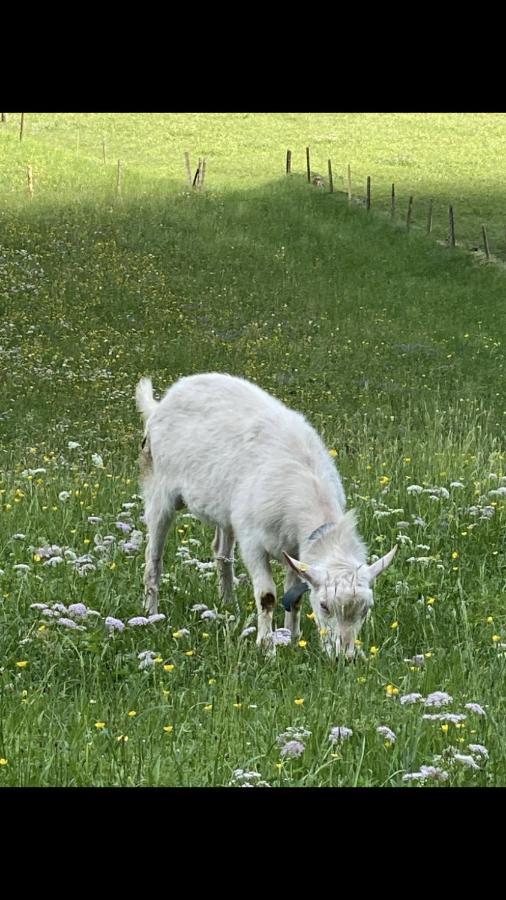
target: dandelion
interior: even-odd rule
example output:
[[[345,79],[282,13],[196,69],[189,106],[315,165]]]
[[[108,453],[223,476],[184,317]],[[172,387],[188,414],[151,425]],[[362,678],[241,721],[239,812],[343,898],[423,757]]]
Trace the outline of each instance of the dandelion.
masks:
[[[396,696],[399,694],[399,689],[393,685],[392,684],[388,684],[385,688],[386,694],[391,697]]]
[[[95,722],[95,728],[98,730],[102,730],[106,728],[106,723],[101,721],[97,722]]]
[[[430,706],[438,707],[452,703],[453,699],[448,693],[436,691],[428,695],[424,703],[425,707]]]
[[[309,620],[313,620],[315,619],[315,615],[314,612],[310,611],[312,612],[306,614],[306,618]]]
[[[173,729],[173,725],[165,725],[167,726],[163,726],[163,731],[167,733],[168,734],[172,733]]]
[[[8,761],[7,759],[2,757],[1,759],[0,757],[0,766],[4,766],[8,765]]]
[[[328,740],[333,744],[340,743],[348,739],[353,735],[353,730],[345,726],[336,726],[331,729]]]
[[[234,708],[239,709],[242,707],[242,703],[238,701],[233,704]]]
[[[284,745],[280,752],[280,756],[283,758],[296,758],[300,757],[303,753],[305,749],[305,745],[300,741],[295,740],[291,740]]]
[[[449,725],[446,723],[445,723],[441,725],[441,728],[442,732],[446,734],[447,733],[449,729]]]
[[[379,652],[379,648],[378,647],[373,645],[372,647],[371,645],[369,652],[372,657],[375,657],[378,653]]]
[[[378,726],[376,729],[377,733],[378,733],[385,737],[386,741],[391,743],[395,743],[397,738],[395,733],[387,726]]]
[[[337,457],[337,450],[333,448],[332,448],[328,451],[330,456],[330,457],[334,458]]]
[[[390,479],[388,476],[384,475],[379,478],[379,484],[383,486],[389,484],[390,480]]]
[[[307,644],[307,641],[305,640],[299,640],[298,642],[298,646],[303,649],[306,648]]]
[[[294,703],[298,706],[302,706],[304,703],[304,699],[302,698],[295,698]]]
[[[129,740],[128,735],[120,735],[115,739],[119,742],[126,742]]]
[[[399,625],[399,621],[395,621],[391,623],[390,627],[393,631],[394,630],[398,629]]]
[[[185,655],[189,657],[193,656],[195,651],[190,649],[191,650],[185,651]]]
[[[174,670],[175,666],[174,664],[166,664],[163,666],[163,670],[166,672],[171,672]]]
[[[486,716],[486,713],[482,706],[474,702],[470,702],[465,704],[465,708],[469,710],[477,715],[482,716]]]
[[[21,669],[26,668],[28,664],[28,660],[21,660],[16,662],[16,666]]]
[[[131,710],[127,713],[128,717],[133,718],[137,716],[137,711],[135,710]]]
[[[189,630],[185,628],[176,631],[172,633],[173,638],[178,639],[179,639],[184,636],[186,636],[190,634]]]
[[[493,634],[495,635],[492,635],[492,642],[497,643],[501,641],[501,636],[497,634]]]
[[[216,682],[216,678],[211,678],[208,680],[208,684],[211,685],[215,684]]]
[[[214,704],[206,704],[204,707],[204,711],[208,712],[212,711],[213,705]]]

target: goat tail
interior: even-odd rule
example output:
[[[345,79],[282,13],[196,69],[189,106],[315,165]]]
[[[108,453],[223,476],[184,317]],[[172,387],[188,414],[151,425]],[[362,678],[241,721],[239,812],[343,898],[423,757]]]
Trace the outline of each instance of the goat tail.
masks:
[[[159,403],[154,399],[151,379],[142,376],[136,387],[135,396],[137,407],[143,418],[144,424],[145,424],[151,415],[156,409]]]

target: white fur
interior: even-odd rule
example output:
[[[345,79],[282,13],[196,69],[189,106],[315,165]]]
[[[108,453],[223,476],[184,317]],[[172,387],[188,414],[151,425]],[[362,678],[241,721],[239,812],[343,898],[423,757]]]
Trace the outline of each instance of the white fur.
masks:
[[[184,506],[201,520],[218,526],[213,544],[222,596],[229,603],[233,595],[233,547],[237,539],[244,563],[251,577],[258,611],[258,643],[271,646],[272,613],[276,592],[269,564],[270,558],[288,562],[285,590],[302,579],[311,584],[311,602],[318,622],[331,634],[322,636],[324,645],[333,652],[349,651],[362,620],[362,611],[373,603],[365,547],[357,532],[353,512],[345,512],[346,501],[340,477],[319,436],[304,417],[248,381],[224,374],[210,373],[181,378],[167,392],[159,403],[153,399],[151,380],[142,378],[136,389],[136,401],[146,424],[143,486],[149,539],[146,553],[145,604],[151,614],[157,611],[163,546],[175,510]],[[295,610],[284,617],[294,639],[300,635],[300,602]],[[313,578],[299,568],[297,556],[312,567]],[[326,522],[334,524],[310,542],[311,534]],[[322,611],[321,602],[330,606],[330,612]]]

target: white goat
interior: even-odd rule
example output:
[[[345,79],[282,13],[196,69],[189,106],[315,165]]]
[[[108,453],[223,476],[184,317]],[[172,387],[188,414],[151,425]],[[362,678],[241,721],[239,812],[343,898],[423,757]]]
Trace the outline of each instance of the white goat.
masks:
[[[142,378],[136,388],[136,402],[145,422],[141,461],[148,538],[145,573],[145,606],[149,613],[157,613],[164,543],[174,512],[184,507],[203,521],[217,525],[213,546],[222,596],[227,603],[233,599],[233,552],[236,539],[240,546],[242,560],[251,576],[258,613],[257,643],[272,652],[272,618],[277,593],[270,568],[270,559],[284,560],[288,568],[285,580],[285,627],[290,629],[293,641],[300,637],[300,606],[302,593],[309,588],[311,603],[325,648],[331,656],[343,652],[353,657],[355,639],[373,601],[371,582],[391,563],[397,547],[368,567],[366,563],[366,549],[357,532],[354,510],[345,511],[346,500],[340,478],[319,436],[304,418],[249,381],[223,374],[211,373],[181,378],[157,403],[150,379]]]

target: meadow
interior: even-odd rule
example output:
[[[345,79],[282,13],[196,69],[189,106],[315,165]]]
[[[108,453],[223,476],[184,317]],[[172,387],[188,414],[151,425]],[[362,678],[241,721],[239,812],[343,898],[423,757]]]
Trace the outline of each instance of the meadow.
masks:
[[[504,552],[505,456],[504,314],[506,275],[501,265],[483,264],[466,250],[486,221],[494,254],[502,256],[501,193],[497,186],[506,115],[451,116],[27,114],[25,136],[19,142],[19,114],[0,128],[0,785],[11,786],[342,786],[506,785]],[[139,376],[150,374],[159,393],[181,375],[208,370],[225,371],[251,379],[309,417],[326,441],[373,557],[400,543],[395,562],[376,584],[376,604],[359,637],[363,656],[351,665],[325,659],[307,602],[300,645],[279,647],[275,662],[264,659],[255,648],[255,610],[249,582],[242,576],[237,592],[241,615],[219,603],[211,549],[212,531],[182,511],[167,540],[159,621],[140,623],[145,539],[137,465],[142,429],[132,396]],[[445,248],[446,219],[427,237],[420,226],[409,233],[387,218],[390,182],[438,210],[455,201],[463,247]],[[384,198],[384,210],[348,207],[336,176],[350,161],[359,184],[369,173]],[[332,156],[337,190],[333,196],[306,183],[303,151],[309,143],[319,173]],[[183,151],[208,159],[205,190],[190,192],[185,182]],[[288,146],[300,162],[289,179],[282,173]],[[124,161],[121,197],[116,197],[116,159]],[[26,165],[34,169],[34,200],[26,192]],[[283,567],[273,564],[278,593],[282,594]],[[284,625],[280,604],[275,625]]]

